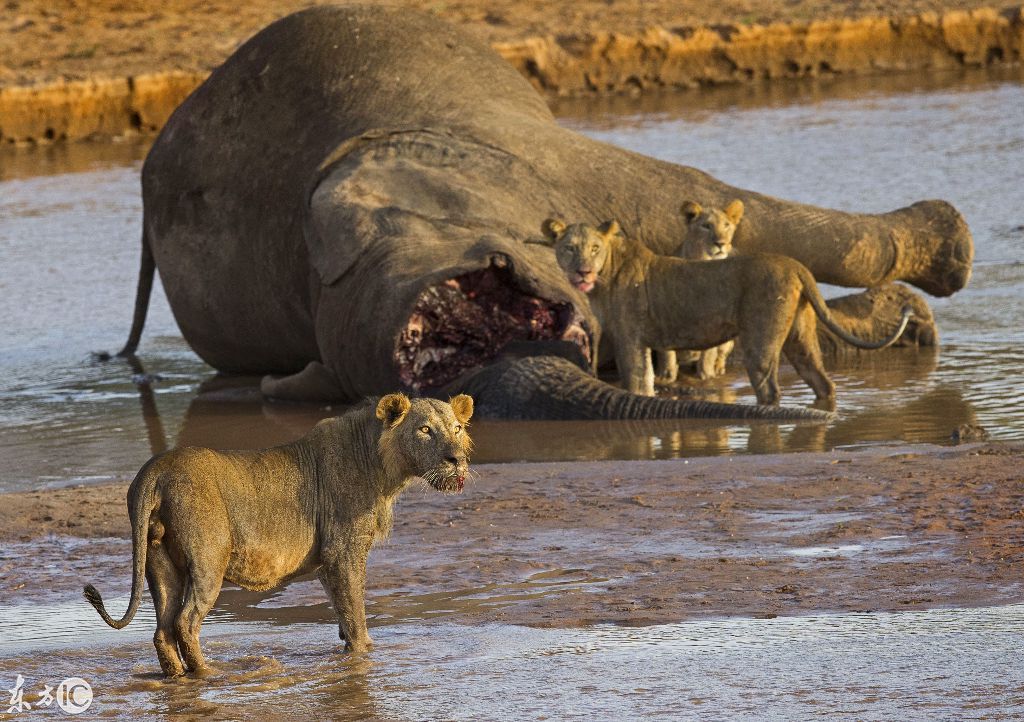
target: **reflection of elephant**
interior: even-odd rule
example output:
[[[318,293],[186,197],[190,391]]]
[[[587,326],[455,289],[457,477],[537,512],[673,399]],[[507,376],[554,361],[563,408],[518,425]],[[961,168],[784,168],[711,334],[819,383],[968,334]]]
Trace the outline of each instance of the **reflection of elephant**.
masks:
[[[473,424],[476,463],[565,459],[653,459],[697,455],[716,455],[743,448],[752,453],[769,453],[828,450],[840,445],[900,439],[912,443],[937,443],[947,439],[951,430],[961,423],[977,424],[975,412],[956,389],[941,387],[899,405],[847,414],[830,425],[798,425],[781,432],[776,424],[753,424],[749,431],[709,421],[648,420],[575,422],[482,420]],[[287,443],[303,436],[319,420],[345,411],[343,407],[269,402],[259,396],[256,378],[215,376],[203,382],[183,417],[176,438],[166,439],[151,390],[142,386],[143,411],[154,455],[171,446],[204,446],[221,449],[260,448]],[[858,369],[861,377],[870,371],[873,388],[899,392],[929,376],[935,370],[936,351],[904,349],[887,354],[851,359],[848,368]],[[707,397],[724,402],[736,400],[735,388],[727,384],[704,388]]]
[[[556,356],[504,358],[520,388],[505,388],[486,377],[504,346],[521,341],[563,342],[561,354],[588,360],[599,333],[584,298],[567,284],[547,249],[523,243],[551,214],[596,221],[616,217],[627,231],[662,252],[682,234],[681,198],[714,205],[739,197],[748,209],[734,243],[741,252],[767,248],[800,259],[823,282],[869,287],[900,278],[938,295],[962,288],[970,273],[972,241],[960,214],[942,201],[928,201],[882,215],[860,215],[818,209],[728,187],[696,169],[665,163],[588,139],[558,126],[534,89],[492,51],[431,16],[376,7],[319,7],[284,18],[248,41],[180,106],[157,139],[143,167],[144,230],[143,266],[132,334],[123,352],[131,354],[139,341],[155,264],[184,337],[204,360],[222,371],[293,374],[263,385],[269,395],[302,399],[353,399],[402,387],[424,392],[471,387],[489,395],[480,410],[511,408],[527,398],[552,400],[541,416],[588,417],[782,414],[774,410],[695,406],[655,399],[645,405],[610,397],[611,389]],[[555,366],[568,385],[553,385],[540,376]],[[875,310],[894,318],[897,307]]]

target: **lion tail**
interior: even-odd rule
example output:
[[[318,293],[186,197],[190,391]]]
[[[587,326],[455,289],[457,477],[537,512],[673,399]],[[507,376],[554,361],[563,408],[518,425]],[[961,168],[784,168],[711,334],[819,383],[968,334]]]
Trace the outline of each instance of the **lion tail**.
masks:
[[[119,620],[113,619],[106,610],[100,593],[93,585],[87,584],[84,588],[84,597],[97,611],[105,623],[115,629],[122,629],[132,621],[141,603],[146,561],[147,542],[150,515],[156,506],[156,482],[159,474],[148,473],[155,456],[139,472],[133,485],[138,484],[138,492],[135,496],[134,503],[129,509],[133,539],[133,576],[130,603],[123,617]]]
[[[887,337],[879,341],[866,341],[851,334],[833,319],[830,311],[821,295],[816,282],[808,269],[800,268],[800,277],[803,284],[803,295],[811,305],[819,319],[838,337],[847,343],[855,347],[866,350],[878,350],[886,348],[896,342],[904,332],[913,316],[913,309],[909,304],[904,306],[901,311],[901,320],[894,332]]]

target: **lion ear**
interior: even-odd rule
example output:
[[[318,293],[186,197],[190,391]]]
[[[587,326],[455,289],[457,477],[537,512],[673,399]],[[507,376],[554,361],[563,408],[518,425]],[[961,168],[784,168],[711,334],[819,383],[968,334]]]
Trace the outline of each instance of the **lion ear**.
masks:
[[[622,235],[622,231],[619,222],[613,219],[605,222],[598,227],[598,231],[602,233],[605,237],[610,237]]]
[[[464,394],[460,394],[450,399],[449,403],[452,407],[456,419],[462,424],[466,424],[472,416],[474,409],[474,402],[471,396]]]
[[[556,218],[548,218],[541,224],[541,229],[544,236],[552,242],[556,242],[564,233],[566,229],[566,224],[563,220]]]
[[[688,222],[692,222],[696,217],[700,215],[703,209],[699,204],[693,201],[685,201],[681,207],[681,213]]]
[[[725,207],[724,212],[731,222],[735,225],[739,223],[744,213],[744,205],[742,201],[738,199],[732,201]]]
[[[382,397],[378,403],[376,410],[376,417],[383,422],[385,428],[392,429],[400,423],[405,417],[411,406],[411,403],[408,397],[400,393],[394,393]]]

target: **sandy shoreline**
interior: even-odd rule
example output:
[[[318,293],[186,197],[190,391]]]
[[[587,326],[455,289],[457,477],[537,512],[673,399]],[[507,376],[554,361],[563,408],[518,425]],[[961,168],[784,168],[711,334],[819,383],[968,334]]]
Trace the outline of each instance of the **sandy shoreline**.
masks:
[[[460,498],[412,490],[401,500],[391,541],[376,548],[370,559],[368,598],[379,609],[410,595],[464,595],[470,590],[518,590],[503,604],[467,604],[458,609],[459,623],[499,622],[564,627],[598,623],[649,624],[705,617],[790,615],[810,611],[896,610],[950,606],[983,606],[1024,602],[1024,481],[1020,473],[1024,447],[989,443],[955,448],[936,447],[643,462],[589,462],[486,465]],[[107,594],[128,594],[131,552],[124,499],[126,483],[1,495],[0,606],[77,598],[83,582],[93,581]],[[287,591],[296,606],[322,604],[320,585],[299,582]]]
[[[868,6],[819,0],[778,3],[756,0],[733,3],[688,2],[685,12],[666,0],[573,3],[553,6],[514,0],[487,4],[486,12],[477,2],[433,3],[410,0],[399,4],[434,12],[488,43],[548,97],[634,93],[776,79],[951,69],[1020,62],[1024,45],[1024,10],[1021,6],[991,7],[979,2],[893,0]],[[242,9],[215,2],[198,7],[176,0],[151,8],[148,3],[99,2],[56,10],[40,0],[8,3],[0,14],[0,144],[24,144],[156,132],[182,100],[243,41],[271,21],[307,4],[255,2]]]

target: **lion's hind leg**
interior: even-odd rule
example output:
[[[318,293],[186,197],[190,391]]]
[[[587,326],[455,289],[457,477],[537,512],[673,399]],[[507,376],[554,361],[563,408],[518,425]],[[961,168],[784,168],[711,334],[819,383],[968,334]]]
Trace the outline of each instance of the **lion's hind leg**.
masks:
[[[814,391],[817,401],[833,407],[835,397],[835,385],[826,373],[818,339],[817,318],[810,304],[804,301],[798,309],[790,332],[783,347],[783,352],[799,375]]]
[[[180,531],[174,541],[184,563],[182,602],[174,623],[174,632],[178,647],[188,670],[201,674],[209,670],[200,648],[199,635],[202,622],[215,603],[220,591],[231,553],[231,537],[226,512],[222,506],[214,513],[218,501],[208,496],[204,501],[207,513],[198,519],[196,514],[189,514],[186,504],[175,510],[173,528]],[[189,504],[196,504],[197,498],[189,498]]]
[[[783,344],[784,330],[772,322],[761,326],[756,326],[748,333],[743,333],[741,340],[745,366],[758,403],[766,405],[775,405],[779,403],[781,391],[778,381],[778,367]]]
[[[184,674],[185,669],[178,648],[174,624],[182,606],[183,582],[183,573],[174,566],[159,536],[151,535],[147,555],[146,577],[153,600],[156,613],[157,627],[154,637],[154,643],[163,673],[167,676],[178,676]]]

